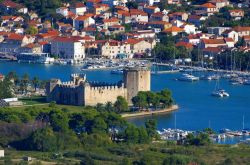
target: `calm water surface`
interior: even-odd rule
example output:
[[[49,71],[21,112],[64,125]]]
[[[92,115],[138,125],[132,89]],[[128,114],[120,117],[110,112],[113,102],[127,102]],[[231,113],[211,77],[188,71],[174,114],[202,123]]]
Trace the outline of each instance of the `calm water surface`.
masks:
[[[177,73],[175,74],[170,74],[152,75],[152,82],[151,86],[153,91],[158,91],[168,87],[171,91],[172,90],[174,98],[180,107],[180,109],[174,113],[156,116],[152,116],[128,119],[132,122],[138,125],[143,125],[145,121],[150,118],[158,119],[158,129],[175,127],[174,120],[176,115],[176,127],[180,129],[193,130],[198,130],[209,126],[215,130],[218,130],[222,128],[229,128],[235,130],[242,129],[242,122],[243,114],[245,117],[245,127],[250,129],[250,86],[231,86],[226,80],[222,80],[220,85],[230,93],[230,97],[222,99],[209,96],[215,87],[215,81],[201,81],[193,83],[176,81],[175,78],[178,78],[181,74]],[[68,80],[71,73],[81,73],[81,66],[59,65],[46,65],[32,64],[9,62],[0,62],[0,73],[5,74],[11,71],[16,71],[20,76],[27,72],[31,77],[38,76],[42,79],[59,78],[63,80]],[[87,79],[90,80],[110,82],[115,82],[121,80],[123,76],[110,74],[110,71],[84,71],[87,75]]]

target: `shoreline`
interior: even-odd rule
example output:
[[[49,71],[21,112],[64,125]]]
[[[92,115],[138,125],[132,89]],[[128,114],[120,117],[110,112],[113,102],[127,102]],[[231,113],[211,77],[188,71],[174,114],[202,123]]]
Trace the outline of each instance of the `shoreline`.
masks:
[[[128,118],[137,117],[146,116],[158,114],[168,113],[174,111],[178,110],[179,108],[179,106],[177,105],[173,105],[170,107],[165,109],[153,111],[144,111],[133,113],[125,113],[120,115],[124,118]]]

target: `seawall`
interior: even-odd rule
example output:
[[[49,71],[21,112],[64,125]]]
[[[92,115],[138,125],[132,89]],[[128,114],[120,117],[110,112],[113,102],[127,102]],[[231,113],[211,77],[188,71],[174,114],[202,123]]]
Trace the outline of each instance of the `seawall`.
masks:
[[[171,107],[164,109],[152,111],[144,111],[132,113],[128,113],[122,114],[120,115],[125,118],[137,117],[142,116],[146,116],[150,115],[159,114],[168,113],[179,109],[179,106],[177,105],[172,105]]]

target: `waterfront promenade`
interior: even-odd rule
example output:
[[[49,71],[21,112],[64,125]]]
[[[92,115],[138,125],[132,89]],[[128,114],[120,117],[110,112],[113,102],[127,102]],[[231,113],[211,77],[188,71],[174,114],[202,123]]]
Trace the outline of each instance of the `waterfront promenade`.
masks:
[[[127,113],[120,115],[125,118],[137,117],[142,116],[146,116],[158,114],[169,113],[171,112],[179,109],[179,106],[177,105],[172,105],[171,107],[159,110],[153,110],[155,111],[149,110],[151,111],[141,111],[133,113]]]

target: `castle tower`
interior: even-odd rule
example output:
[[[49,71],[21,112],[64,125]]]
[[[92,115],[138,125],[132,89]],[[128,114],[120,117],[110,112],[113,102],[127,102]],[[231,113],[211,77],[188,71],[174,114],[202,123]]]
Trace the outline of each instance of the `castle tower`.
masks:
[[[134,67],[132,68],[126,68],[124,71],[124,87],[127,88],[127,99],[130,104],[132,103],[131,101],[134,96],[136,96],[139,91],[150,91],[151,81],[151,77],[150,68],[148,67]]]

